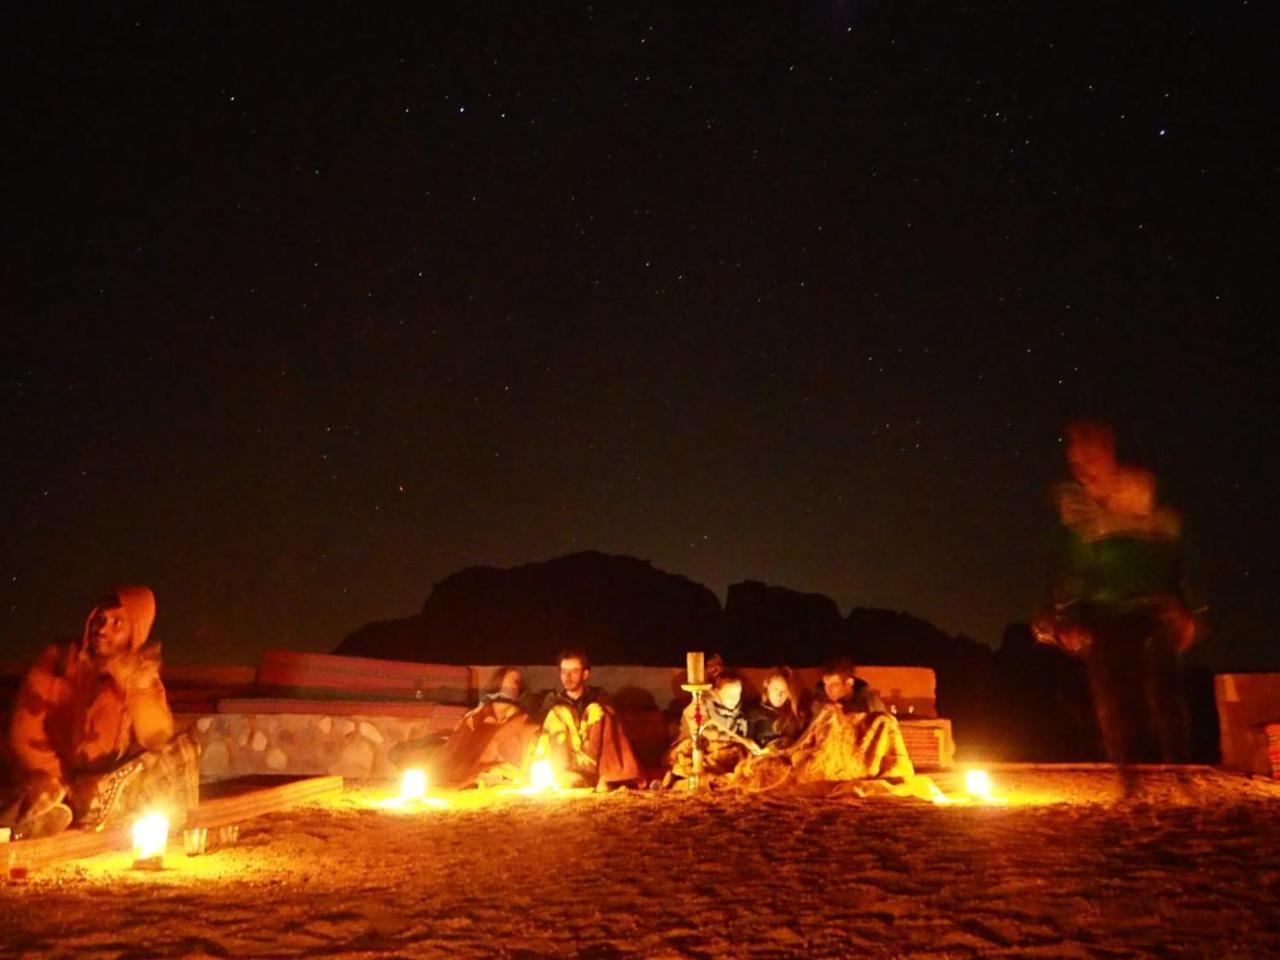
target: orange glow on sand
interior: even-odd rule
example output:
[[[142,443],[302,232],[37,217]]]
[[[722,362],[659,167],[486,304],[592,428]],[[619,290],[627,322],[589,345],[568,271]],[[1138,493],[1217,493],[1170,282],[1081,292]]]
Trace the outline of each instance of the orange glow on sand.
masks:
[[[385,809],[398,809],[427,807],[440,808],[448,806],[448,802],[444,798],[427,795],[428,780],[426,772],[419,768],[412,768],[404,771],[399,795],[377,801],[373,805]]]
[[[992,793],[992,786],[990,778],[985,770],[977,769],[970,769],[965,776],[965,788],[970,797],[990,803],[1003,803],[1007,801],[997,797]]]

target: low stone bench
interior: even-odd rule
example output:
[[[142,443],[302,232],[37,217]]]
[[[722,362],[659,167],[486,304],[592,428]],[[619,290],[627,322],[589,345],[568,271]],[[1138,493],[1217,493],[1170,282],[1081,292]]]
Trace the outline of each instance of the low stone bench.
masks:
[[[387,757],[394,744],[452,730],[467,710],[467,706],[414,701],[378,702],[368,700],[249,698],[220,701],[216,713],[182,718],[201,746],[201,776],[206,781],[261,774],[317,775],[330,774],[353,778],[392,777],[399,773]]]

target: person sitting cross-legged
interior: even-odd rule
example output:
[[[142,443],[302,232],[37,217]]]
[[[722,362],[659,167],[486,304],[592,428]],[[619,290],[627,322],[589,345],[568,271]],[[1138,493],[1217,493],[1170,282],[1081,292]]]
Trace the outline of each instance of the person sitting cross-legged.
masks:
[[[0,798],[0,825],[12,827],[15,838],[43,836],[62,831],[72,822],[99,829],[118,824],[146,809],[161,808],[173,818],[198,805],[199,749],[189,734],[174,735],[174,723],[160,675],[160,647],[147,641],[155,613],[155,597],[147,587],[119,587],[102,600],[89,614],[82,637],[49,645],[26,674],[16,697],[10,722]]]
[[[896,718],[889,714],[868,686],[856,678],[853,662],[843,657],[828,664],[823,671],[823,696],[815,703],[813,718],[804,733],[788,748],[746,761],[736,770],[734,782],[747,790],[766,790],[784,786],[835,784],[853,781],[887,781],[896,788],[890,791],[915,795],[924,785],[918,782]]]
[[[748,721],[742,709],[743,683],[740,675],[726,670],[718,674],[708,695],[698,704],[691,702],[682,713],[680,736],[667,752],[665,763],[669,770],[663,785],[670,786],[675,779],[684,779],[693,775],[693,746],[697,737],[701,752],[702,774],[712,778],[730,774],[745,757],[761,751],[761,747],[748,737]],[[701,719],[701,731],[697,726]]]
[[[503,666],[496,669],[479,704],[466,713],[447,736],[435,735],[398,744],[389,751],[390,761],[403,770],[419,768],[427,772],[433,785],[444,788],[457,789],[475,786],[485,787],[521,781],[539,729],[523,705],[524,691],[523,672],[517,667]]]
[[[542,722],[535,757],[550,760],[560,785],[568,787],[592,787],[601,790],[640,779],[641,773],[638,761],[612,707],[603,691],[588,685],[591,670],[588,656],[580,650],[570,649],[561,652],[558,657],[560,686],[547,694],[541,710]]]

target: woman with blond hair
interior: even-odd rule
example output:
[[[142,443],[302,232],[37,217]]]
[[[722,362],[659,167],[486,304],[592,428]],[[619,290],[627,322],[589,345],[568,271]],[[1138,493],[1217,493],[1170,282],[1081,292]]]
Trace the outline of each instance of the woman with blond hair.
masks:
[[[806,718],[801,708],[792,670],[785,665],[773,668],[761,685],[761,701],[747,712],[748,737],[761,747],[779,749],[790,745],[805,730]]]

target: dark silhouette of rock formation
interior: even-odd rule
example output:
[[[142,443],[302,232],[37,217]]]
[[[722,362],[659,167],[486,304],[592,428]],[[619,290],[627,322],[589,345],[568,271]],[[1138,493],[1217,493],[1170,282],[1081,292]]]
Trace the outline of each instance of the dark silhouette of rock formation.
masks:
[[[708,589],[682,576],[666,573],[636,558],[585,552],[509,569],[474,567],[453,574],[436,585],[417,617],[369,625],[342,641],[336,653],[448,663],[550,662],[561,647],[581,647],[598,663],[680,664],[686,650],[719,647],[722,615],[717,597]]]
[[[729,585],[724,613],[724,655],[729,663],[764,666],[785,663],[795,666],[814,666],[843,651],[848,641],[846,625],[834,600],[822,594],[802,593],[752,580]]]

